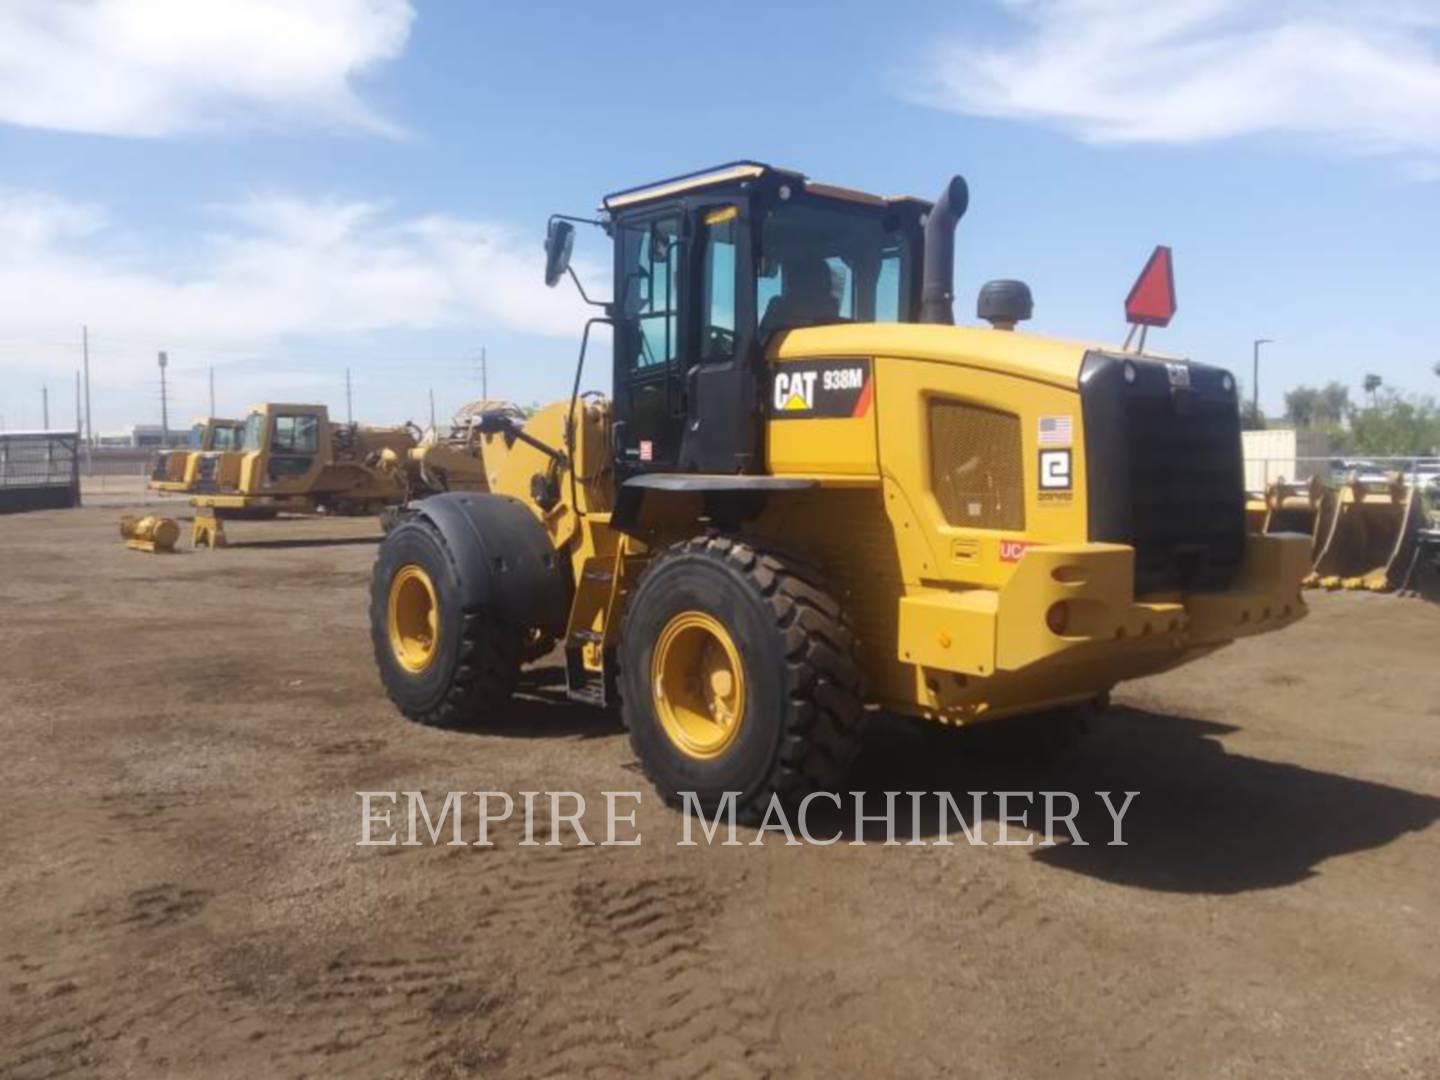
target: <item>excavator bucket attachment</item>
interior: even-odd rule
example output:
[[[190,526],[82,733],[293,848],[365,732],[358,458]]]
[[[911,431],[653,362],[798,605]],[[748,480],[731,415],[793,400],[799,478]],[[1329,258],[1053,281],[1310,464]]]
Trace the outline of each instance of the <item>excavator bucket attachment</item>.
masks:
[[[1398,587],[1410,563],[1423,521],[1423,500],[1417,488],[1409,487],[1399,473],[1384,481],[1362,481],[1353,477],[1340,491],[1330,529],[1316,558],[1314,582],[1327,589],[1363,589],[1385,593]]]
[[[1320,477],[1312,477],[1308,482],[1288,482],[1283,479],[1271,484],[1265,493],[1263,526],[1259,531],[1266,533],[1298,533],[1310,536],[1312,541],[1311,554],[1312,561],[1318,559],[1323,544],[1330,534],[1336,510],[1337,500],[1335,494]]]
[[[1246,492],[1245,510],[1246,532],[1250,534],[1263,533],[1265,524],[1268,514],[1268,508],[1265,494],[1253,492]]]

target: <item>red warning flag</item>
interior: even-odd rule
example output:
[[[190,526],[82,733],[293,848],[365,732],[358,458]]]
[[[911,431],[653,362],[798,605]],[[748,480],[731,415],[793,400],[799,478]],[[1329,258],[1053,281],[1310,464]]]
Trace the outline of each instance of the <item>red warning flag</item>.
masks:
[[[1161,245],[1156,247],[1129,293],[1125,303],[1127,321],[1137,325],[1164,327],[1168,325],[1177,309],[1173,272],[1172,253],[1168,246]]]

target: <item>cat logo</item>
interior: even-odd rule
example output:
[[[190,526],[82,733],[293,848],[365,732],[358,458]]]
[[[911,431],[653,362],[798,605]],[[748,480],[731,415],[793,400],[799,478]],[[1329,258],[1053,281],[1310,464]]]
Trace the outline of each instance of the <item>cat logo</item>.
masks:
[[[789,411],[811,410],[814,406],[814,391],[817,375],[815,370],[788,373],[783,371],[777,372],[774,382],[774,403],[776,410]]]
[[[774,419],[859,418],[869,413],[873,396],[870,358],[822,359],[783,362],[776,367],[772,380],[771,414]]]

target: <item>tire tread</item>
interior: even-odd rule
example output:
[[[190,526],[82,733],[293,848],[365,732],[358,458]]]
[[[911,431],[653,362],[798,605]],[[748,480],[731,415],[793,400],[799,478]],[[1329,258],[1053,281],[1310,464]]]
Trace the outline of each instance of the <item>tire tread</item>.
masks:
[[[858,640],[838,600],[825,586],[822,571],[799,558],[780,554],[746,538],[713,531],[672,545],[654,558],[645,572],[648,577],[675,559],[697,556],[717,560],[742,576],[767,605],[784,644],[785,682],[788,705],[775,759],[768,776],[744,803],[737,803],[737,815],[753,821],[763,814],[774,793],[790,806],[814,790],[831,790],[844,779],[859,749],[867,717],[864,707],[866,687]],[[678,795],[664,791],[646,761],[635,733],[634,716],[622,697],[621,713],[640,767],[672,807],[681,804]]]

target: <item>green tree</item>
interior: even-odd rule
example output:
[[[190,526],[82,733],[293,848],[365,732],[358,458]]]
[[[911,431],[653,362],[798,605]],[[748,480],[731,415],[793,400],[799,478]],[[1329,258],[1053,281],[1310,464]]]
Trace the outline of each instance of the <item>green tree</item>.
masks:
[[[1285,394],[1286,420],[1298,427],[1316,427],[1329,430],[1340,428],[1351,410],[1349,389],[1340,383],[1332,381],[1321,388],[1298,386]]]
[[[1368,388],[1373,402],[1364,408],[1353,410],[1350,417],[1351,440],[1355,451],[1360,454],[1401,456],[1434,454],[1440,446],[1440,408],[1433,397],[1404,395],[1392,389]]]
[[[1269,426],[1264,412],[1253,405],[1249,398],[1240,400],[1239,407],[1241,426],[1242,430],[1263,430]]]
[[[1319,396],[1316,404],[1315,417],[1317,423],[1326,426],[1337,427],[1344,423],[1351,410],[1349,389],[1341,383],[1332,381],[1319,391]]]
[[[1316,388],[1305,386],[1298,386],[1284,394],[1285,406],[1285,418],[1296,427],[1310,427],[1314,423],[1319,392]]]

